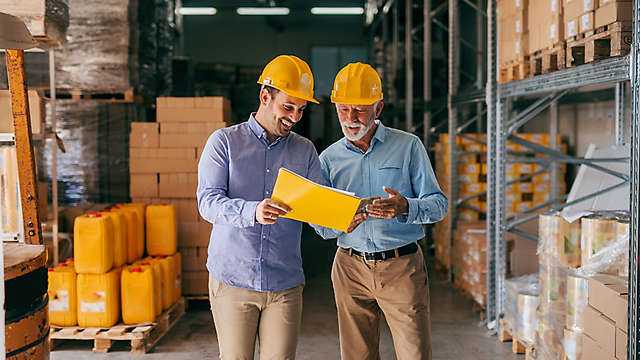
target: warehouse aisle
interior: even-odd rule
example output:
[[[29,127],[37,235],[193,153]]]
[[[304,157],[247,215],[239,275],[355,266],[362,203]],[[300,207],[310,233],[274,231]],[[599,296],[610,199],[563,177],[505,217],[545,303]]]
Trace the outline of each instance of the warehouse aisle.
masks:
[[[443,278],[431,272],[432,322],[434,360],[470,360],[523,359],[512,354],[510,350],[511,343],[500,344],[495,337],[488,336],[486,330],[478,324],[478,315],[472,312],[469,301],[459,296]],[[339,359],[339,348],[336,317],[331,284],[328,273],[322,273],[309,278],[304,293],[304,307],[303,324],[298,353],[298,360],[328,360]],[[197,359],[217,359],[218,351],[210,313],[205,304],[195,305],[176,327],[160,343],[153,352],[144,356],[135,356],[141,359],[163,358],[192,360]],[[72,359],[131,359],[130,355],[126,349],[117,347],[109,354],[91,354],[89,342],[79,343],[64,343],[50,355],[52,360]],[[391,337],[385,325],[382,336],[381,359],[395,359]]]

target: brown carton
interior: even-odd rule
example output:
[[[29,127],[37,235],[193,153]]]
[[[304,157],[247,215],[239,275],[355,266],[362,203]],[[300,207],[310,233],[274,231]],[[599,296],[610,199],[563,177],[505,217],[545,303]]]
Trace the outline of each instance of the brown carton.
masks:
[[[611,2],[602,6],[595,11],[595,27],[597,28],[614,23],[620,21],[628,22],[632,21],[633,11],[633,3],[629,2]]]
[[[170,174],[165,174],[161,173],[159,179],[159,197],[166,198],[185,198],[192,199],[196,197],[196,192],[198,179],[196,173]]]
[[[153,159],[174,159],[191,160],[196,159],[196,147],[188,147],[186,148],[172,148],[168,149],[156,148],[130,148],[129,152],[130,158]]]
[[[213,227],[209,222],[202,222],[190,223],[178,223],[178,243],[180,247],[208,247],[212,228]]]
[[[208,295],[208,287],[209,275],[207,271],[183,271],[182,275],[183,287],[183,294],[188,295]]]
[[[593,30],[595,27],[594,15],[595,13],[594,11],[590,11],[580,16],[579,27],[581,33],[582,33]]]
[[[595,275],[589,279],[589,288],[588,303],[596,309],[615,322],[617,327],[627,331],[628,282],[627,278],[610,275]]]
[[[159,140],[158,123],[152,122],[131,122],[130,147],[135,148],[157,148],[159,144]]]
[[[158,174],[130,174],[130,197],[135,198],[152,198],[158,196]]]
[[[191,97],[158,97],[156,101],[157,101],[157,109],[174,108],[195,108],[195,98]]]
[[[197,200],[193,199],[179,199],[159,198],[155,198],[150,201],[150,203],[155,204],[160,204],[165,203],[174,205],[177,215],[177,219],[178,223],[196,223],[200,221],[205,221],[200,217],[198,209]]]
[[[613,358],[615,355],[615,342],[616,328],[615,323],[597,310],[590,306],[587,306],[584,311],[583,315],[584,323],[584,333],[593,339],[608,356]]]
[[[29,108],[32,132],[34,134],[42,133],[42,128],[45,121],[44,117],[45,113],[45,105],[43,100],[38,95],[37,90],[29,90],[28,93]],[[12,109],[11,102],[8,90],[0,90],[0,133],[14,133]]]
[[[616,345],[615,358],[618,360],[626,360],[627,358],[627,333],[618,327],[616,330]]]
[[[565,22],[568,20],[576,18],[580,16],[584,13],[584,4],[583,0],[564,0],[563,9]]]
[[[582,338],[582,360],[614,360],[615,358],[604,351],[600,345],[593,339],[588,335],[584,334]]]
[[[583,4],[583,11],[585,12],[592,11],[596,10],[599,6],[599,0],[582,0]]]
[[[181,254],[182,258],[182,267],[183,271],[206,271],[206,265],[208,253],[207,251],[207,247],[180,247],[179,250]]]
[[[159,141],[159,146],[162,148],[181,148],[193,146],[204,146],[210,135],[210,133],[190,134],[175,134],[177,133],[169,134],[160,134]]]
[[[197,172],[198,166],[197,160],[195,158],[187,160],[188,159],[168,159],[130,158],[130,174],[168,173],[190,173]]]
[[[160,134],[210,134],[219,129],[223,128],[227,126],[227,124],[223,122],[206,122],[184,123],[160,123]]]

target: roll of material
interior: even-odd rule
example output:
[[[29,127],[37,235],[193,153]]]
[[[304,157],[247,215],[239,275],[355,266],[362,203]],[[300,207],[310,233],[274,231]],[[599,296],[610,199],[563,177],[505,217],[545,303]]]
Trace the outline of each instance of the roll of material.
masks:
[[[583,314],[588,302],[588,279],[586,278],[575,275],[567,275],[567,303],[566,324],[566,328],[571,331],[584,331],[584,325]]]
[[[536,311],[538,304],[538,296],[530,294],[518,294],[518,321],[517,336],[519,340],[527,344],[532,344],[535,342],[537,325],[536,324]]]
[[[564,328],[564,351],[566,356],[568,360],[578,360],[582,359],[582,340],[583,334],[582,332],[574,331]]]
[[[539,268],[540,280],[541,281],[539,303],[542,310],[546,312],[560,312],[564,314],[566,307],[566,291],[567,281],[566,271],[563,267],[556,264],[552,260],[542,263]]]
[[[628,219],[628,214],[624,212],[599,212],[589,216],[583,217],[581,221],[581,252],[582,254],[581,261],[584,266],[594,255],[614,242],[618,236],[628,230],[628,226],[625,231],[624,221]],[[617,259],[611,260],[612,264],[603,268],[601,272],[612,274],[617,274],[624,266],[627,255],[623,253]],[[619,225],[620,220],[623,224]]]
[[[562,343],[565,318],[564,313],[544,312],[537,310],[537,338],[538,336],[537,344],[542,354],[553,355],[560,356],[563,352],[563,345]]]
[[[539,237],[541,241],[540,248],[542,257],[550,257],[555,259],[561,264],[570,267],[579,267],[581,263],[580,238],[580,224],[577,220],[570,224],[555,212],[540,215],[539,220]]]
[[[619,262],[618,273],[619,276],[629,276],[629,251],[627,246],[627,251],[623,253]],[[628,235],[629,233],[629,218],[622,218],[624,219],[619,219],[616,225],[616,230],[617,236]]]

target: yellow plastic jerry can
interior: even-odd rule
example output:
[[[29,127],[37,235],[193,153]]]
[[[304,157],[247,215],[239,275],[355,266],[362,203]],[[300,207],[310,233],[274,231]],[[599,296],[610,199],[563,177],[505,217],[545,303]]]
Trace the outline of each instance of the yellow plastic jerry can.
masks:
[[[104,274],[112,268],[114,251],[113,242],[113,224],[112,220],[97,213],[91,213],[74,218],[74,265],[77,273],[94,274]]]
[[[77,280],[78,302],[78,325],[81,327],[110,327],[114,325],[118,322],[120,315],[120,280],[122,268],[116,268],[105,274],[77,274]]]
[[[138,258],[143,258],[145,249],[145,243],[144,245],[146,235],[145,226],[145,213],[147,204],[141,203],[124,203],[118,204],[122,207],[130,208],[135,210],[139,220],[138,229],[137,227],[138,239],[137,248],[138,254]]]
[[[77,325],[77,291],[76,274],[73,268],[66,264],[60,265],[66,265],[48,269],[48,285],[49,307],[49,314],[50,324],[60,326],[73,326]]]
[[[122,314],[123,322],[128,325],[154,321],[156,312],[154,308],[154,295],[155,291],[154,286],[154,277],[152,267],[141,267],[133,265],[125,267],[122,273]]]
[[[100,212],[103,216],[111,218],[113,225],[113,240],[114,254],[113,267],[120,267],[127,263],[127,230],[124,215],[118,212],[113,212],[107,209]]]
[[[162,204],[158,205],[149,205],[146,209],[146,245],[147,253],[152,256],[159,255],[173,255],[177,250],[177,225],[176,210],[173,205]]]
[[[175,281],[175,259],[167,256],[160,255],[152,257],[160,263],[163,281],[163,309],[166,310],[173,304],[175,295],[174,285]]]
[[[134,209],[126,207],[116,206],[111,209],[114,213],[115,212],[121,213],[124,217],[126,225],[127,231],[127,263],[131,264],[140,258],[138,248],[138,225],[139,219],[137,213]]]
[[[162,276],[162,272],[160,263],[154,259],[150,258],[147,258],[142,260],[135,263],[134,266],[145,267],[149,267],[153,270],[154,290],[154,308],[156,316],[162,314],[163,295]]]
[[[175,279],[174,283],[175,287],[174,296],[173,302],[177,301],[181,297],[182,283],[182,262],[181,255],[178,251],[172,256],[174,259],[174,269]]]

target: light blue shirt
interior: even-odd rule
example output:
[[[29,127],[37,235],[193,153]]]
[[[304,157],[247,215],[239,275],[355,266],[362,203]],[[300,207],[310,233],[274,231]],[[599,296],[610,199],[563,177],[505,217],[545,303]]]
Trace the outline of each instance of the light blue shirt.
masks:
[[[251,114],[247,122],[215,131],[207,141],[199,163],[197,196],[199,211],[203,218],[213,224],[208,251],[207,270],[218,281],[232,286],[259,291],[278,291],[295,287],[304,282],[300,245],[302,228],[302,223],[280,217],[274,225],[262,225],[255,220],[255,213],[258,203],[266,198],[270,198],[280,167],[284,167],[317,182],[323,181],[317,153],[311,141],[293,132],[286,137],[277,139],[269,145],[265,131]]]
[[[418,240],[425,236],[422,224],[440,221],[445,217],[448,207],[447,199],[440,189],[435,177],[427,152],[418,137],[403,131],[386,127],[376,119],[378,125],[368,151],[364,152],[343,138],[333,144],[320,154],[320,160],[324,179],[329,186],[352,192],[361,198],[373,196],[388,197],[382,186],[393,188],[402,194],[408,201],[408,214],[391,219],[383,219],[370,217],[349,234],[340,231],[314,226],[315,231],[325,239],[338,237],[338,246],[365,252],[375,252],[394,249]]]

